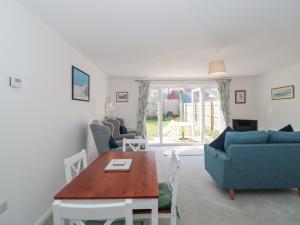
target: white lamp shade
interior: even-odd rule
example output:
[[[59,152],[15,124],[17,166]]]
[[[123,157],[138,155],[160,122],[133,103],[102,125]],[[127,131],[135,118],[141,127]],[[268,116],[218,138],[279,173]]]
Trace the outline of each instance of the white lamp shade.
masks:
[[[110,98],[108,97],[106,98],[105,107],[105,114],[109,114],[107,113],[114,111],[114,107],[112,102]]]
[[[224,60],[214,60],[216,61],[212,61],[209,63],[209,67],[208,74],[211,75],[224,75],[226,72],[225,64]]]

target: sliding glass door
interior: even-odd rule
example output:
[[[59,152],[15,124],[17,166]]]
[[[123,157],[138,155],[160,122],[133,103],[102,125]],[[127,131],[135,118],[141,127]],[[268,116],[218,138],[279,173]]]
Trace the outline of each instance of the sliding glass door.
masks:
[[[218,134],[222,121],[220,115],[218,95],[217,89],[213,88],[184,86],[177,87],[168,86],[166,87],[151,87],[146,116],[148,140],[153,144],[195,144],[209,141]]]
[[[224,121],[222,117],[220,106],[219,94],[217,88],[205,88],[203,93],[204,107],[204,113],[203,111],[204,117],[204,134],[203,141],[204,143],[208,143],[212,141],[215,137],[219,135],[220,131],[223,129],[224,125]]]

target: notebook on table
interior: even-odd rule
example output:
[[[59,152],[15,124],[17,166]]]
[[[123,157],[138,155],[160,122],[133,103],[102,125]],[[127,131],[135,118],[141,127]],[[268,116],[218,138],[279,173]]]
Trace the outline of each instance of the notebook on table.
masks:
[[[104,171],[129,171],[132,163],[132,159],[112,159],[106,167]]]

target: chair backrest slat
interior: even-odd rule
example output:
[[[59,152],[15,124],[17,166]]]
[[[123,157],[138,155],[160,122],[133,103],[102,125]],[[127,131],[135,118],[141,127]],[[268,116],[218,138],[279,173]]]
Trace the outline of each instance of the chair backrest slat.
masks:
[[[180,167],[180,160],[179,156],[174,152],[176,151],[172,151],[171,161],[170,165],[169,176],[169,184],[168,182],[169,188],[172,194],[172,198],[171,213],[175,215],[173,216],[176,216],[176,206],[177,202],[178,184],[178,174]]]
[[[53,210],[55,211],[55,215],[59,217],[61,220],[66,219],[82,221],[83,220],[91,220],[106,221],[104,224],[110,225],[116,219],[125,219],[127,225],[133,225],[132,210],[132,199],[127,199],[127,200],[114,203],[92,204],[85,204],[67,203],[63,203],[59,200],[55,201],[53,205]]]
[[[123,152],[126,152],[127,150],[127,148],[125,147],[129,146],[131,150],[135,151],[139,151],[143,150],[141,149],[142,145],[144,145],[144,149],[147,150],[149,149],[149,147],[147,139],[138,138],[136,139],[129,139],[123,138]]]
[[[178,171],[180,167],[180,159],[178,155],[178,154],[175,153],[175,151],[172,151],[170,166],[169,171],[169,178],[168,182],[170,190],[172,190],[173,186],[174,186],[174,182],[177,177]]]
[[[87,167],[87,161],[86,150],[84,149],[80,152],[74,155],[69,158],[66,158],[64,161],[66,177],[67,183],[71,182],[71,181],[74,177],[78,176],[81,171]]]

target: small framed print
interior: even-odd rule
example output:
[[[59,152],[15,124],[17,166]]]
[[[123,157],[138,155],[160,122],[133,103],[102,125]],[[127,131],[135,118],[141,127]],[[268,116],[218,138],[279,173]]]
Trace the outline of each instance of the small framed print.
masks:
[[[116,92],[116,102],[128,102],[128,92]]]
[[[72,100],[87,101],[87,103],[90,99],[90,78],[89,74],[88,74],[74,66],[72,66]]]
[[[246,102],[246,90],[236,90],[235,93],[235,104],[245,104]]]
[[[288,85],[290,86],[286,86],[274,88],[271,89],[271,94],[272,100],[289,99],[293,99],[295,95],[294,86],[295,85]]]

